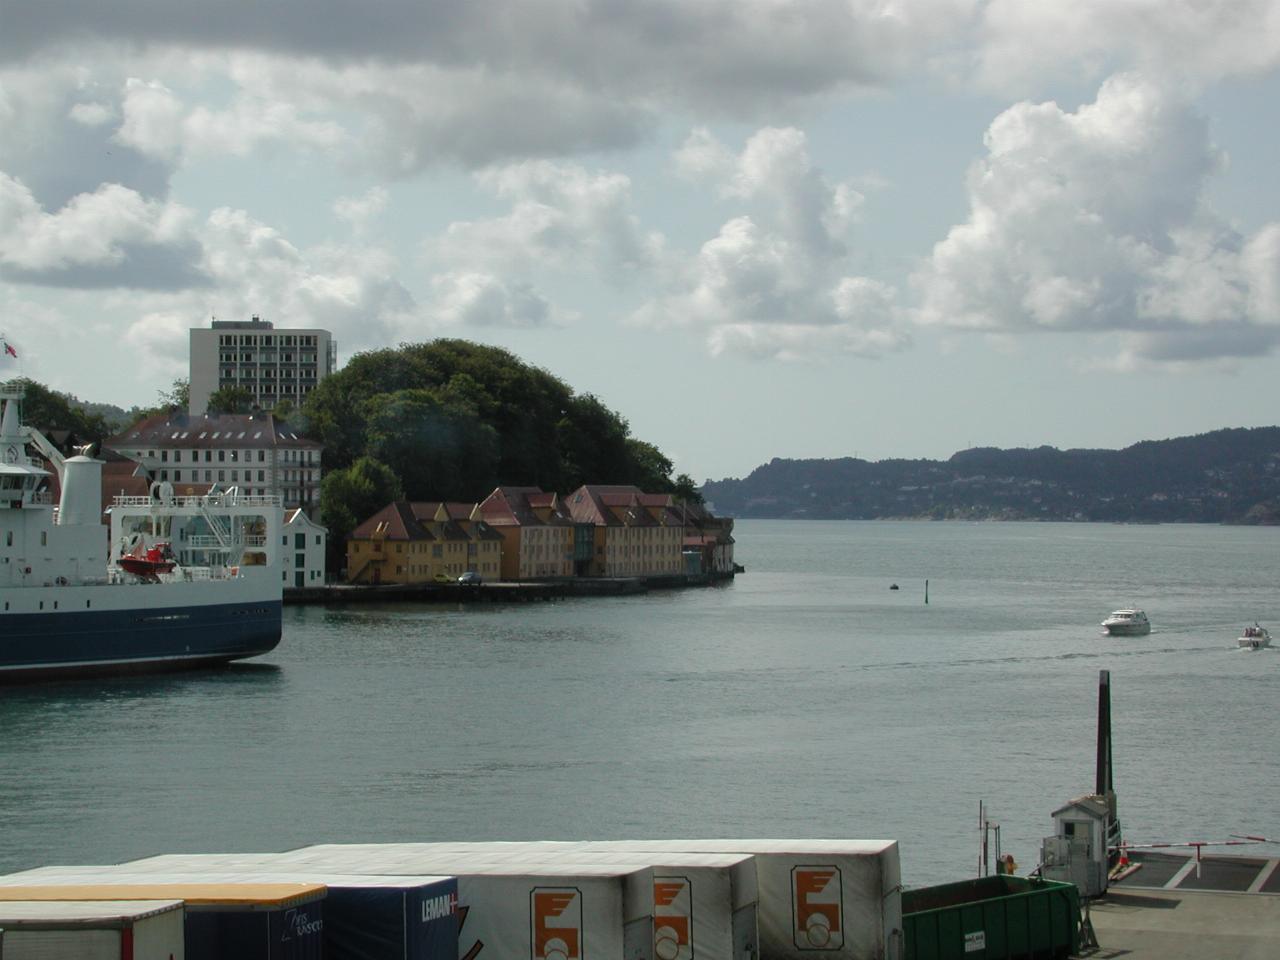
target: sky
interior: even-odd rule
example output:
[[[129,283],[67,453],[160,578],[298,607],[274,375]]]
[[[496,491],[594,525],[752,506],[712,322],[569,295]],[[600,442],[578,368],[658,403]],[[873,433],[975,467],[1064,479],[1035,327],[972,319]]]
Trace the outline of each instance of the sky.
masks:
[[[189,328],[257,315],[281,327],[322,326],[336,335],[340,363],[361,351],[449,336],[498,345],[604,402],[697,481],[743,476],[774,457],[944,458],[970,446],[1122,447],[1139,441],[1278,422],[1269,398],[1280,368],[1280,0],[416,0],[227,0],[201,4],[154,0],[0,0],[0,332],[20,353],[0,366],[91,401],[146,405],[187,370]]]

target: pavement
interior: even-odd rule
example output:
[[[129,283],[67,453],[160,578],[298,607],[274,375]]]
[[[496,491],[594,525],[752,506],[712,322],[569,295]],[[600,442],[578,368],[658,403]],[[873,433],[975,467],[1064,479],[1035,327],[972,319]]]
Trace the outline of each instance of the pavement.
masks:
[[[1147,855],[1140,866],[1119,883],[1113,883],[1104,897],[1093,900],[1088,910],[1099,948],[1080,954],[1092,960],[1276,960],[1280,957],[1280,872],[1274,859],[1204,856],[1197,871],[1193,858]]]

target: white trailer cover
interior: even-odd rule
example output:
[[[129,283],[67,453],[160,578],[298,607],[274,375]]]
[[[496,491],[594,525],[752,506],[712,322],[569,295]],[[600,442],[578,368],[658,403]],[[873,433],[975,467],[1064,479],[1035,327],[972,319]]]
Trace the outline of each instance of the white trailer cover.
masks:
[[[591,850],[585,842],[505,842],[497,843],[419,843],[356,845],[324,844],[293,851],[277,859],[277,867],[326,864],[347,871],[358,869],[441,869],[458,875],[460,908],[468,908],[476,885],[465,880],[476,873],[532,875],[552,869],[558,873],[603,872],[624,878],[623,920],[629,960],[646,957],[669,960],[754,960],[758,957],[757,907],[758,895],[754,860],[750,855],[621,852]],[[463,955],[476,944],[467,931],[477,929],[468,915],[459,947]]]
[[[896,841],[877,840],[734,840],[602,841],[586,843],[585,849],[632,856],[642,852],[649,861],[667,852],[730,853],[749,854],[755,857],[759,890],[760,955],[771,960],[893,960],[902,950],[901,889],[899,855]]]
[[[758,960],[758,939],[756,925],[756,877],[754,860],[750,856],[728,855],[669,854],[645,861],[652,874],[651,886],[646,889],[639,873],[627,877],[628,921],[647,912],[652,916],[654,960]],[[636,862],[643,858],[639,854],[625,853],[619,855]]]
[[[151,900],[147,901],[20,901],[0,902],[0,928],[5,928],[3,956],[6,960],[100,960],[184,960],[184,909],[181,900]]]
[[[87,866],[42,868],[19,875],[55,884],[73,877],[75,883],[111,883],[188,885],[213,884],[322,884],[328,888],[323,934],[326,955],[425,958],[451,957],[457,953],[456,879],[442,876],[351,875],[313,868],[288,868],[280,865],[230,864],[226,855],[192,855],[164,856],[112,866]]]
[[[624,878],[638,869],[633,858],[626,864],[564,865],[487,862],[472,853],[421,844],[328,845],[293,850],[276,862],[281,866],[325,868],[346,873],[446,873],[458,878],[459,958],[470,960],[644,960],[650,956],[652,924],[636,924],[626,929],[623,912]]]

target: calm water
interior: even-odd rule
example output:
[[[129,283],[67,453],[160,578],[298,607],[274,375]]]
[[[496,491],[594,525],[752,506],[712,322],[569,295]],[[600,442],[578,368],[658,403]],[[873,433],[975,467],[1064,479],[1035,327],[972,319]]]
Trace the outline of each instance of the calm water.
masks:
[[[742,521],[737,527],[738,557],[749,571],[728,586],[624,598],[507,606],[286,608],[284,642],[271,657],[225,670],[181,676],[0,691],[0,870],[56,863],[112,862],[162,852],[281,850],[311,842],[452,839],[725,836],[834,836],[899,839],[908,885],[960,879],[976,867],[978,800],[1002,823],[1004,845],[1024,867],[1033,863],[1055,807],[1092,788],[1098,670],[1111,669],[1120,813],[1131,841],[1221,840],[1233,832],[1280,836],[1275,716],[1280,697],[1280,651],[1238,652],[1234,643],[1246,621],[1280,626],[1280,529],[1177,526]],[[1146,638],[1106,639],[1097,624],[1112,608],[1145,606],[1155,627]]]

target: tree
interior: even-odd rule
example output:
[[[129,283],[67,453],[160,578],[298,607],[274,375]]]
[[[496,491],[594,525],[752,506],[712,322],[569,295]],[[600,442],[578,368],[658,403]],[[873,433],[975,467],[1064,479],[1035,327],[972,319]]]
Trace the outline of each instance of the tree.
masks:
[[[220,387],[210,395],[207,405],[208,412],[212,414],[243,414],[251,412],[253,404],[253,396],[247,388],[236,386]]]
[[[338,570],[343,566],[346,540],[352,531],[364,520],[389,503],[403,498],[403,490],[394,472],[385,464],[365,456],[347,468],[333,471],[324,476],[321,485],[320,502],[321,518],[328,531],[329,557],[329,570]]]
[[[167,391],[162,390],[158,391],[158,412],[165,410],[188,410],[190,403],[190,384],[187,378],[175,378],[172,383],[171,388]]]
[[[400,479],[408,499],[468,500],[476,498],[479,491],[491,486],[498,462],[497,432],[463,402],[443,402],[430,390],[403,390],[389,394],[380,394],[367,401],[368,453],[388,465]]]
[[[6,384],[23,390],[25,395],[22,404],[22,416],[24,421],[47,434],[53,431],[70,431],[82,442],[99,441],[110,435],[111,430],[104,417],[97,413],[90,414],[80,407],[77,398],[51,389],[44,385],[30,379],[20,378]]]
[[[675,479],[673,492],[677,501],[693,504],[701,505],[705,503],[705,498],[689,475],[681,472]]]
[[[628,440],[628,446],[633,465],[633,477],[629,482],[648,492],[662,492],[671,490],[670,474],[673,468],[671,460],[664,455],[653,445],[633,438]]]
[[[499,348],[449,338],[358,354],[342,370],[325,378],[308,396],[303,410],[310,435],[324,444],[326,469],[343,469],[365,455],[383,461],[398,474],[410,498],[472,500],[499,484],[535,485],[564,492],[584,482],[634,484],[655,493],[671,490],[671,462],[652,445],[630,437],[628,422],[591,394],[577,395],[561,380]]]

